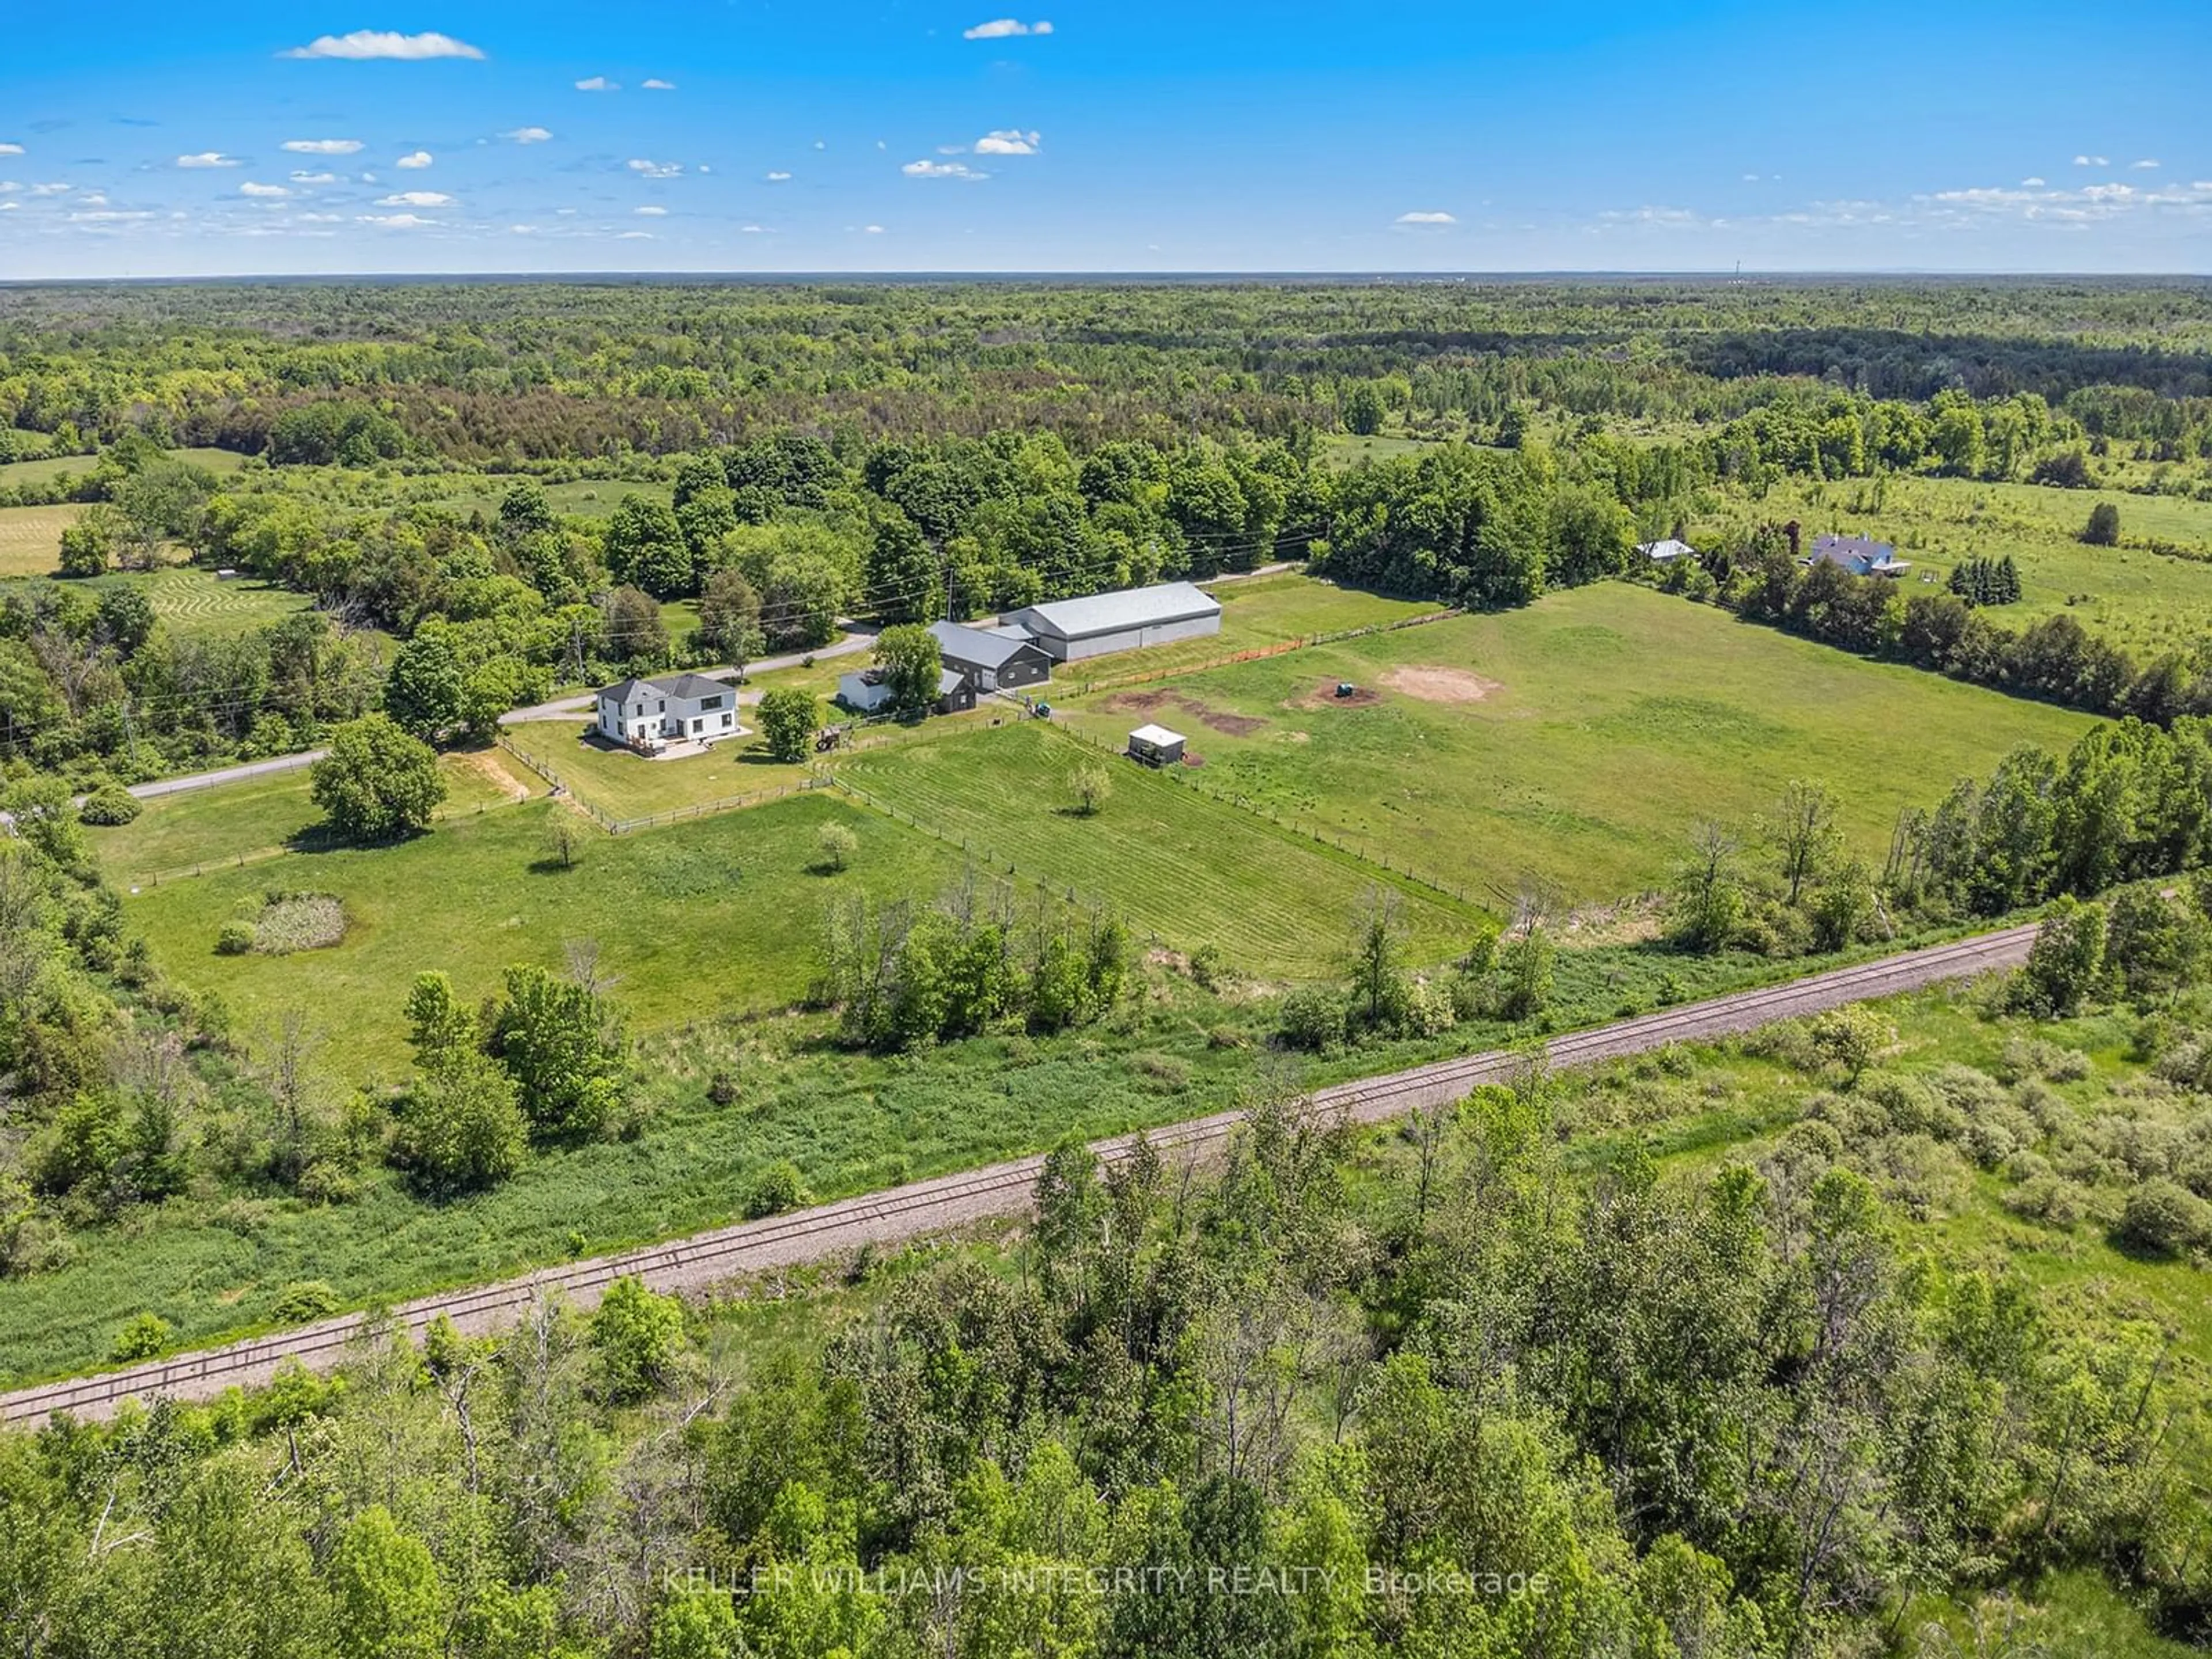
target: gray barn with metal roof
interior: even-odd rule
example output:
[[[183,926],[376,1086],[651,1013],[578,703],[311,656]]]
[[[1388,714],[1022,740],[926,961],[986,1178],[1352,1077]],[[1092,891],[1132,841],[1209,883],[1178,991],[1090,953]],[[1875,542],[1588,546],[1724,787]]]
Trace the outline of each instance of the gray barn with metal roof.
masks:
[[[968,677],[981,692],[1042,684],[1049,678],[1052,659],[1024,631],[1012,629],[981,629],[947,622],[932,623],[929,631],[939,641],[943,665]]]
[[[1192,584],[1180,581],[1038,605],[1018,611],[1007,620],[1030,633],[1036,645],[1055,661],[1066,662],[1218,633],[1222,610],[1218,600]]]

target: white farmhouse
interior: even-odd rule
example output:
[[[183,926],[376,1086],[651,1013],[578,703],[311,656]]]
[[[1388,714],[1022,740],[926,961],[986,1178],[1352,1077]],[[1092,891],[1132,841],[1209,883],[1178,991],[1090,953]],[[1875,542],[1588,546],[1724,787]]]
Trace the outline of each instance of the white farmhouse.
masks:
[[[631,678],[599,690],[596,695],[596,730],[609,740],[625,744],[650,744],[659,741],[706,741],[737,734],[736,692],[731,685],[703,676],[686,672],[651,680]]]

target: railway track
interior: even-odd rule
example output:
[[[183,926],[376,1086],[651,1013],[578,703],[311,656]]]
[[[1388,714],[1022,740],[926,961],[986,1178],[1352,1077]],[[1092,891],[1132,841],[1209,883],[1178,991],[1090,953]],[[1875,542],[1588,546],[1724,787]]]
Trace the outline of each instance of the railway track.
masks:
[[[606,1256],[546,1267],[519,1279],[416,1299],[392,1310],[396,1325],[416,1335],[442,1316],[466,1334],[484,1334],[505,1325],[534,1298],[555,1291],[588,1308],[617,1278],[635,1274],[657,1291],[696,1290],[740,1273],[800,1263],[868,1243],[891,1243],[980,1220],[1018,1215],[1027,1210],[1042,1158],[1031,1156]],[[1774,1020],[2018,964],[2036,933],[2033,924],[1621,1021],[1550,1040],[1545,1052],[1553,1066],[1582,1066],[1661,1047],[1742,1032]],[[64,1410],[86,1419],[103,1419],[129,1397],[210,1398],[229,1387],[264,1384],[288,1359],[319,1370],[336,1364],[363,1325],[357,1313],[102,1375],[42,1384],[0,1395],[0,1422],[32,1422]],[[1522,1060],[1513,1050],[1491,1050],[1316,1091],[1313,1108],[1368,1124],[1461,1098],[1479,1084],[1504,1080]],[[1231,1110],[1146,1132],[1161,1153],[1197,1158],[1224,1141],[1240,1119]],[[1132,1133],[1094,1144],[1103,1161],[1126,1157],[1138,1139]]]

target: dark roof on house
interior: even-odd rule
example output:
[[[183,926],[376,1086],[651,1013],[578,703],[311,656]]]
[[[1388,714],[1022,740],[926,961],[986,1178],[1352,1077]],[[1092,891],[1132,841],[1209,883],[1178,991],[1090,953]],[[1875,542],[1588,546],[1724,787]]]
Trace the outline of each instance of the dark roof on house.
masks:
[[[1024,649],[1037,650],[1027,632],[981,629],[947,622],[930,623],[929,631],[939,641],[943,659],[996,672]]]
[[[603,689],[596,694],[599,700],[611,699],[625,703],[639,694],[686,700],[695,700],[728,692],[732,688],[724,682],[693,673],[682,673],[650,680],[633,678]]]
[[[1219,614],[1219,602],[1191,583],[1179,581],[1042,604],[1025,609],[1021,617],[1061,638],[1072,640]]]

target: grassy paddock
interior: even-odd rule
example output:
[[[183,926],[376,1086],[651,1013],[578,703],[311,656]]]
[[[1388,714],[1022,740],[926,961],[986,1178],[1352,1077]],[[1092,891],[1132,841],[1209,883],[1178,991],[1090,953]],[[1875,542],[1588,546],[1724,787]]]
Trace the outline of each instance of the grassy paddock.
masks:
[[[707,754],[652,760],[627,750],[609,748],[584,738],[586,723],[580,716],[556,721],[533,721],[507,727],[503,734],[520,751],[545,766],[581,799],[617,821],[642,817],[799,785],[810,773],[810,763],[785,764],[773,761],[753,736],[719,742]],[[740,708],[740,721],[757,720],[750,708]]]
[[[234,783],[154,797],[129,826],[87,827],[87,837],[108,880],[120,886],[143,885],[155,878],[278,854],[312,833],[322,816],[310,798],[310,773],[305,768]],[[441,818],[464,817],[514,800],[519,791],[542,795],[544,787],[533,775],[498,755],[449,754],[441,757],[441,770],[448,788]]]
[[[467,1000],[495,990],[501,969],[515,963],[561,966],[566,939],[595,939],[619,1000],[641,1030],[784,1006],[804,994],[812,969],[820,911],[831,893],[860,890],[882,897],[933,896],[957,873],[957,851],[823,793],[614,840],[589,830],[575,868],[551,864],[544,841],[550,801],[453,819],[398,847],[295,854],[150,888],[128,901],[127,921],[150,940],[157,962],[184,983],[216,991],[249,1028],[298,1007],[328,1026],[328,1061],[347,1079],[401,1077],[407,1064],[401,1006],[414,974],[430,967],[449,970]],[[287,958],[215,955],[219,927],[271,886],[334,892],[345,901],[350,927],[343,945]],[[827,876],[817,870],[816,831],[829,821],[849,824],[861,846],[845,875]]]
[[[1437,611],[1437,602],[1401,599],[1345,587],[1294,572],[1222,581],[1208,588],[1224,607],[1220,634],[1146,650],[1120,653],[1055,670],[1054,681],[1036,693],[1050,700],[1078,694],[1091,681],[1118,681],[1132,676],[1169,672],[1327,633],[1379,625]]]
[[[1194,781],[1474,893],[1510,892],[1525,872],[1546,877],[1580,900],[1608,899],[1664,883],[1700,818],[1748,823],[1792,776],[1824,778],[1845,801],[1844,825],[1857,851],[1878,861],[1899,807],[1935,801],[1960,774],[1981,771],[2017,742],[2067,745],[2091,720],[1899,666],[1879,665],[1651,591],[1612,582],[1553,595],[1523,611],[1457,618],[1055,705],[1079,730],[1110,744],[1147,719],[1186,732],[1204,763]],[[1330,695],[1340,679],[1360,688],[1348,704]]]
[[[1386,874],[1382,869],[1291,835],[1189,787],[1027,722],[863,752],[839,767],[836,775],[897,812],[974,849],[998,872],[1112,907],[1134,927],[1182,951],[1214,944],[1243,971],[1297,981],[1334,974],[1369,896],[1380,887],[1395,891],[1416,959],[1436,962],[1464,949],[1481,921],[1474,908]],[[1079,764],[1108,768],[1114,793],[1094,817],[1077,817],[1066,780]]]

